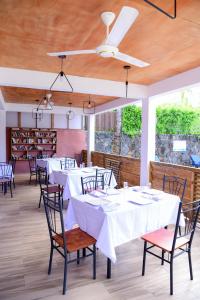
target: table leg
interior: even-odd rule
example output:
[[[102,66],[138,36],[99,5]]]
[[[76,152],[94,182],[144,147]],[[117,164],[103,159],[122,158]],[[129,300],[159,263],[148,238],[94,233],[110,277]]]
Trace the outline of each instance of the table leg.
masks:
[[[108,257],[107,259],[107,278],[110,279],[111,277],[111,261]]]

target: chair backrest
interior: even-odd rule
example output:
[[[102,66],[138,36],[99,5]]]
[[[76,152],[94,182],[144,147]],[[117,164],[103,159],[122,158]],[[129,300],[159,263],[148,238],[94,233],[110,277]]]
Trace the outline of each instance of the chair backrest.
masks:
[[[16,159],[17,158],[11,158],[13,159],[9,160],[9,164],[12,165],[12,171],[14,175],[15,173]]]
[[[112,170],[100,169],[96,169],[96,173],[97,181],[98,183],[98,179],[99,177],[101,178],[103,174],[104,182],[104,186],[110,186],[112,174],[113,172]]]
[[[119,178],[119,174],[121,162],[116,160],[111,160],[113,159],[106,158],[105,161],[105,168],[108,169],[112,170],[113,173],[117,182],[118,182]]]
[[[92,192],[94,190],[99,189],[103,189],[104,187],[104,176],[102,175],[98,176],[98,179],[96,175],[94,176],[81,177],[82,193],[82,194],[86,194]]]
[[[181,200],[183,200],[185,192],[186,187],[187,179],[185,179],[175,176],[170,176],[164,175],[163,178],[163,191],[167,192],[171,194],[177,195],[179,196]]]
[[[183,204],[180,200],[179,207],[177,216],[176,227],[175,225],[174,236],[172,246],[172,250],[173,252],[176,246],[176,243],[179,243],[181,246],[181,242],[183,242],[183,245],[188,240],[187,244],[191,247],[195,230],[196,228],[198,218],[200,210],[200,200],[197,200],[189,203],[185,203]]]
[[[66,246],[66,238],[64,233],[65,231],[64,227],[64,223],[62,209],[62,205],[61,201],[59,197],[51,197],[45,193],[44,192],[43,197],[45,211],[48,227],[50,239],[51,243],[53,243],[53,237],[56,235],[60,237],[62,242],[63,242],[63,247],[66,251],[65,244]]]
[[[37,169],[38,177],[38,181],[40,186],[40,190],[41,189],[45,187],[48,187],[48,175],[47,170],[46,168],[38,167]]]
[[[34,170],[36,170],[36,158],[35,157],[33,158],[29,158],[28,160],[29,164],[29,168],[30,172]]]
[[[76,160],[73,158],[66,158],[62,160],[60,160],[61,169],[65,170],[67,169],[74,168],[76,165]]]
[[[3,163],[5,164],[0,164],[0,176],[1,178],[5,178],[9,179],[10,178],[11,180],[12,176],[12,172],[13,173],[12,169],[12,165],[10,164]]]

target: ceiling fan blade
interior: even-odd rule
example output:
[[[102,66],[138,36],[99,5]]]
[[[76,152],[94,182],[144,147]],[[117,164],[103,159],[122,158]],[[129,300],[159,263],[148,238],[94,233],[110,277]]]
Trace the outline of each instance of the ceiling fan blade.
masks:
[[[52,56],[60,56],[64,55],[69,56],[74,55],[89,54],[95,54],[96,52],[96,50],[94,49],[90,50],[77,50],[67,51],[59,52],[47,53],[47,55]]]
[[[106,40],[106,44],[108,44],[117,47],[120,43],[129,29],[132,25],[139,13],[135,8],[124,6],[121,10],[119,15],[111,31]]]
[[[143,68],[141,67],[145,67],[150,65],[150,64],[136,58],[120,52],[117,52],[115,56],[113,57],[119,60],[123,61],[129,64],[135,65],[135,66]]]

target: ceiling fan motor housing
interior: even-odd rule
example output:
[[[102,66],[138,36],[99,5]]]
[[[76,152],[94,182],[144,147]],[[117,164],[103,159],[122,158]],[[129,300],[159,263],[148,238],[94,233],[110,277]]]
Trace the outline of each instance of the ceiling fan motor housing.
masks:
[[[107,45],[100,45],[100,46],[96,48],[96,50],[97,54],[98,54],[103,57],[114,57],[118,51],[118,48],[113,46]]]

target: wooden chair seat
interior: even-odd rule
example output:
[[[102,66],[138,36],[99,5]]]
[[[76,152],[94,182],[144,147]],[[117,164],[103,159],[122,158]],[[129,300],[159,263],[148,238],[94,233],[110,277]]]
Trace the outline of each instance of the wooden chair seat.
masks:
[[[50,186],[42,188],[43,191],[49,193],[49,194],[53,193],[57,193],[62,192],[62,188],[58,186],[54,185],[55,186]]]
[[[68,252],[73,252],[82,249],[87,248],[87,247],[96,243],[96,240],[91,236],[86,233],[79,228],[76,228],[65,232],[66,244],[66,248]],[[63,248],[64,246],[63,239],[61,234],[56,234],[58,235],[53,236],[53,238],[59,246]]]
[[[165,251],[170,252],[172,251],[172,245],[174,236],[174,232],[163,228],[147,234],[146,233],[143,237],[142,235],[142,239],[151,244]],[[177,238],[175,246],[175,250],[183,246],[189,242],[189,239],[188,239],[184,237],[179,237],[181,238]]]

